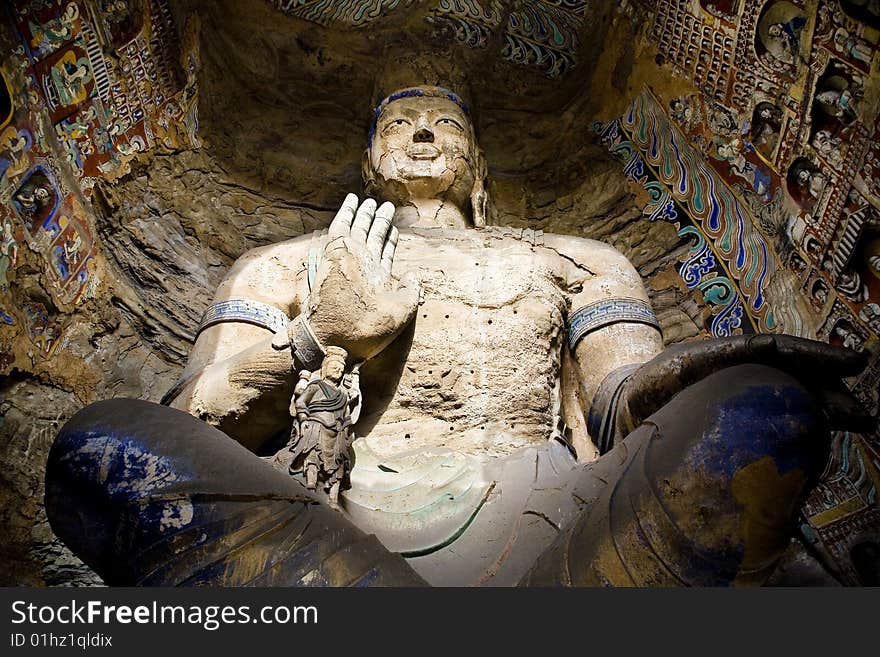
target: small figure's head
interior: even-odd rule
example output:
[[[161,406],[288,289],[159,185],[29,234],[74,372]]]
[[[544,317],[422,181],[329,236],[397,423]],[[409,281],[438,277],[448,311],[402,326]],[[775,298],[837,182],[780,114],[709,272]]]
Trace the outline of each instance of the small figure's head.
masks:
[[[869,303],[859,313],[860,318],[867,323],[870,329],[876,332],[880,327],[880,305],[873,303]]]
[[[392,202],[399,206],[415,199],[437,199],[451,202],[466,214],[473,210],[473,223],[477,226],[485,225],[486,194],[485,189],[486,166],[484,157],[477,144],[468,107],[455,93],[442,87],[422,86],[399,90],[386,98],[375,109],[368,145],[363,161],[363,173],[367,194]]]
[[[780,23],[772,23],[768,28],[768,34],[773,37],[777,37],[777,38],[781,37],[784,33],[783,25]]]
[[[339,383],[344,373],[347,355],[346,350],[339,347],[331,346],[326,348],[326,352],[321,369],[321,378],[332,381],[334,383]]]
[[[842,92],[834,89],[829,89],[820,92],[816,95],[816,99],[821,103],[831,106],[837,106],[842,96]]]

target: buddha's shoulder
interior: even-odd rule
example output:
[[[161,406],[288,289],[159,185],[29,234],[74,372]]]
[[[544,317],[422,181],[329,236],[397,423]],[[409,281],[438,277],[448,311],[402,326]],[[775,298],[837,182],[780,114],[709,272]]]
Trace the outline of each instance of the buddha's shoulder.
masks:
[[[547,233],[543,233],[543,245],[572,260],[578,264],[598,273],[621,269],[634,270],[632,263],[623,253],[613,246],[605,242],[597,240],[575,236]]]
[[[597,240],[575,236],[549,233],[527,228],[495,225],[481,228],[452,229],[448,228],[418,228],[400,229],[401,244],[417,249],[424,242],[443,242],[457,245],[460,249],[475,248],[482,249],[496,242],[514,242],[526,245],[533,250],[547,249],[569,261],[596,273],[619,272],[623,270],[634,271],[634,267],[622,252],[610,244]]]
[[[310,251],[314,249],[318,250],[322,249],[326,238],[326,232],[318,231],[303,235],[284,241],[252,248],[237,258],[230,270],[230,274],[238,276],[247,276],[251,274],[261,275],[267,272],[275,270],[285,271],[301,269],[303,263],[307,261]]]

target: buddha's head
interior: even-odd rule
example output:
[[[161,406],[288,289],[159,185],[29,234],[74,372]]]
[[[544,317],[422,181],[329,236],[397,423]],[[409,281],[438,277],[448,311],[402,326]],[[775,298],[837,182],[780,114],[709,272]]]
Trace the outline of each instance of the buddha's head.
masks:
[[[369,143],[363,159],[363,172],[367,194],[391,202],[400,207],[427,200],[439,200],[453,204],[477,226],[485,225],[486,194],[485,189],[486,166],[484,157],[478,146],[467,106],[455,93],[440,87],[422,86],[403,89],[388,96],[376,108],[370,133]]]

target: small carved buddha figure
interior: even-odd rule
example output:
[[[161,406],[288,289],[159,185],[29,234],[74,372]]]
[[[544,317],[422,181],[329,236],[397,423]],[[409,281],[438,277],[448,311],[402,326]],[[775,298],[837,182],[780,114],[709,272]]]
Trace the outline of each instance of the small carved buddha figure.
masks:
[[[296,428],[293,434],[294,439],[289,448],[294,456],[290,469],[304,472],[308,490],[315,490],[320,477],[329,493],[329,505],[337,510],[340,487],[348,472],[350,464],[349,452],[351,441],[351,412],[348,393],[341,384],[345,368],[346,352],[342,348],[327,346],[319,377],[311,380],[299,394],[294,396],[291,405],[291,414],[295,419]]]
[[[205,316],[183,377],[165,398],[172,408],[131,400],[113,400],[88,407],[67,424],[54,445],[47,476],[47,507],[54,530],[113,584],[487,584],[650,585],[762,583],[790,543],[793,512],[824,465],[828,427],[863,425],[867,420],[840,388],[840,378],[861,371],[864,357],[844,349],[787,336],[747,336],[665,347],[640,275],[621,253],[600,241],[487,226],[487,170],[466,105],[454,92],[436,86],[395,91],[377,106],[363,167],[368,199],[348,195],[326,232],[248,251],[232,267]],[[332,511],[308,466],[302,484],[253,455],[290,430],[288,409],[300,370],[316,371],[339,346],[360,369],[364,402],[356,421],[350,489],[339,492],[340,514]],[[144,457],[160,465],[165,478],[132,486],[113,483],[138,479]],[[294,401],[304,440],[318,391]],[[90,535],[84,528],[109,514],[114,538]],[[338,369],[325,374],[328,401],[334,394]],[[97,492],[87,500],[75,500],[73,485]],[[86,447],[103,421],[99,451]]]

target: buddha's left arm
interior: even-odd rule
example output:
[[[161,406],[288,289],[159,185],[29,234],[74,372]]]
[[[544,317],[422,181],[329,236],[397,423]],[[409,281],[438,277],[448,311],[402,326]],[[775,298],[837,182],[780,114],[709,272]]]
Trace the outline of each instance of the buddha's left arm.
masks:
[[[588,412],[603,381],[610,374],[627,366],[645,363],[663,351],[663,339],[641,277],[630,262],[615,248],[598,241],[547,235],[547,245],[565,257],[573,266],[567,267],[569,310],[567,318],[567,348],[579,386],[578,395],[583,413]]]
[[[570,361],[577,376],[582,410],[589,415],[587,425],[589,437],[601,453],[609,449],[680,391],[712,373],[741,364],[760,364],[784,371],[796,377],[812,390],[831,428],[854,431],[873,431],[877,422],[846,389],[842,379],[862,373],[869,354],[787,335],[741,335],[704,341],[676,344],[664,350],[661,333],[639,274],[622,254],[608,245],[590,240],[547,236],[549,246],[565,257],[578,270],[574,276],[568,276],[570,308],[567,319]]]
[[[550,245],[575,263],[580,270],[569,286],[570,309],[567,317],[568,341],[577,367],[586,403],[590,402],[603,379],[611,372],[623,366],[647,362],[664,350],[662,336],[641,277],[625,256],[613,247],[598,241],[574,238],[565,238],[564,245]]]

